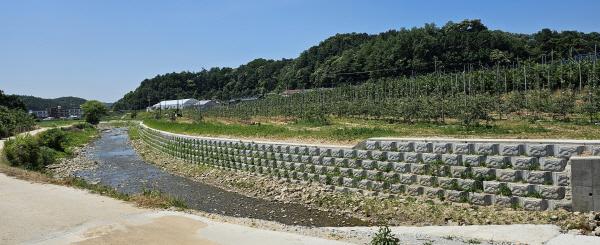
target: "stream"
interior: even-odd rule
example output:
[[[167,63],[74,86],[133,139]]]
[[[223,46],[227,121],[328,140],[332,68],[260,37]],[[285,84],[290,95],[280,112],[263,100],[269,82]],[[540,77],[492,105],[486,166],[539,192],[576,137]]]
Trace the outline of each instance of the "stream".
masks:
[[[155,190],[184,201],[188,208],[229,216],[251,218],[273,221],[289,225],[318,226],[349,226],[368,225],[364,221],[329,212],[312,209],[300,204],[284,203],[249,197],[196,181],[170,173],[154,165],[145,162],[129,143],[127,128],[114,128],[102,132],[101,137],[92,143],[92,150],[90,156],[94,160],[98,161],[98,167],[92,170],[78,170],[75,175],[90,182],[97,182],[115,189],[120,192],[128,194],[136,194],[141,193],[145,190]]]

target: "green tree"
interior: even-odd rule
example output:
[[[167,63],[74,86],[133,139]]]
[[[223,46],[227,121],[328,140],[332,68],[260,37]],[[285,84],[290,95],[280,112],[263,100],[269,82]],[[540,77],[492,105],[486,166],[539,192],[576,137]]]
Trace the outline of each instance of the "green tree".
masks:
[[[102,102],[95,100],[90,100],[81,105],[86,122],[93,124],[98,124],[100,120],[100,118],[108,113],[108,109],[107,108]]]
[[[27,109],[25,105],[21,99],[18,96],[14,95],[5,95],[3,91],[1,89],[0,92],[0,106],[4,106],[8,108],[8,109],[12,109],[25,111]]]
[[[21,110],[15,109],[9,109],[4,106],[0,106],[0,138],[11,136],[17,133],[23,132],[32,129],[35,123],[33,117],[25,112]]]

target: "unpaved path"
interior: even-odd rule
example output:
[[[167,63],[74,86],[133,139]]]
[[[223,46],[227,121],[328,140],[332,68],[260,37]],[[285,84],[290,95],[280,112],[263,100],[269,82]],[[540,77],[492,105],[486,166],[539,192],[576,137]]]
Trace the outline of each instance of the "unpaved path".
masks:
[[[51,128],[40,128],[27,132],[21,134],[24,134],[35,135],[39,133],[47,130]],[[0,149],[2,149],[4,145],[4,142],[8,139],[0,139]],[[13,137],[15,136],[11,137],[9,138],[15,138]]]
[[[0,244],[68,244],[72,243],[87,244],[347,244],[342,242],[283,232],[264,230],[239,225],[220,222],[194,215],[177,212],[160,211],[138,208],[129,203],[102,196],[91,194],[85,191],[62,186],[34,183],[16,179],[0,174]]]

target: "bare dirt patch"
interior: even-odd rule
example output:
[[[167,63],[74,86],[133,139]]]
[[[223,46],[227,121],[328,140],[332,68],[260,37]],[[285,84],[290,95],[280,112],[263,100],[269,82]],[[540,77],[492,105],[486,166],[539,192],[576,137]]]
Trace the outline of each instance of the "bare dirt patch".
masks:
[[[218,243],[202,238],[196,234],[198,230],[207,226],[206,224],[186,217],[178,216],[164,216],[156,219],[149,223],[138,225],[132,224],[121,227],[107,226],[100,227],[87,231],[83,236],[88,239],[83,241],[74,243],[84,245],[107,244],[126,244],[134,240],[139,244],[170,244],[175,243],[183,245],[216,245]]]

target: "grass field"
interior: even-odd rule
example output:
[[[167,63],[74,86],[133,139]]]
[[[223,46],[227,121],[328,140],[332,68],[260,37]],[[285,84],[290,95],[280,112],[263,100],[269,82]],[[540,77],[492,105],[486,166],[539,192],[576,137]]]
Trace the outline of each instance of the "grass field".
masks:
[[[468,138],[480,137],[485,138],[529,138],[600,139],[600,126],[574,123],[542,121],[533,122],[525,121],[496,121],[489,125],[474,126],[468,127],[456,124],[417,123],[412,124],[400,123],[391,123],[381,120],[372,120],[341,118],[331,118],[329,124],[323,125],[282,120],[281,118],[253,118],[251,122],[214,118],[205,118],[200,123],[184,118],[180,118],[174,122],[167,120],[144,119],[144,123],[153,128],[176,133],[209,136],[228,136],[232,137],[309,142],[316,142],[346,144],[354,144],[370,137],[445,137]]]
[[[55,120],[41,121],[36,122],[36,125],[43,128],[48,127],[56,127],[65,126],[78,123],[83,122],[83,120],[64,120],[59,119]]]

